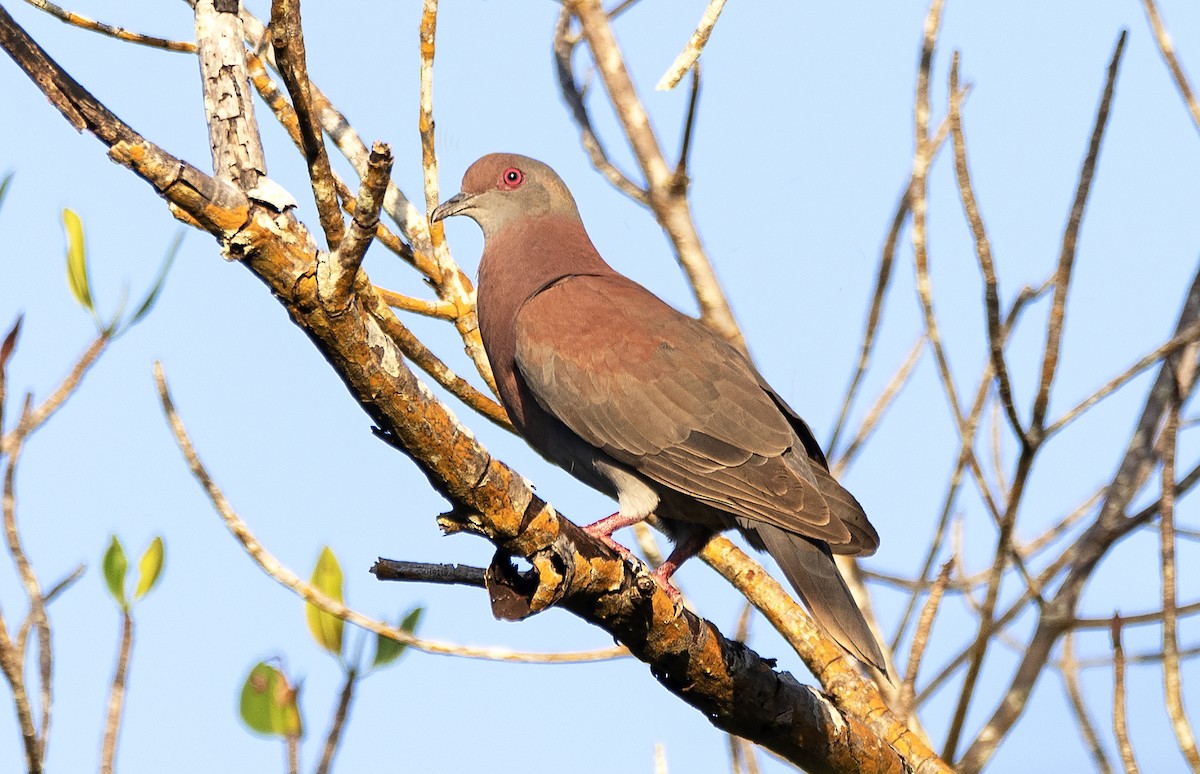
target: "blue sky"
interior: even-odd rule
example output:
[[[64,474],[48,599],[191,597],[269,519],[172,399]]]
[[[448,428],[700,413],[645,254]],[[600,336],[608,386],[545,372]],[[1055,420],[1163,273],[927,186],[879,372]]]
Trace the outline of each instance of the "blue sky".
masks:
[[[366,571],[376,556],[485,565],[492,547],[479,539],[440,536],[433,517],[447,507],[406,458],[380,443],[332,371],[248,271],[220,259],[213,239],[189,232],[154,314],[112,346],[73,401],[28,445],[18,477],[18,515],[31,559],[45,585],[87,562],[86,577],[53,605],[57,694],[49,763],[57,771],[94,767],[118,633],[118,614],[105,593],[98,563],[113,531],[135,552],[161,533],[169,556],[161,586],[141,604],[119,768],[125,772],[271,771],[283,765],[278,744],[252,736],[235,717],[240,683],[254,661],[279,655],[304,684],[304,771],[314,767],[341,675],[307,635],[301,602],[258,571],[223,528],[182,463],[157,405],[150,365],[160,359],[196,445],[231,501],[273,553],[304,576],[327,543],[341,559],[354,607],[393,619],[416,602],[429,606],[422,632],[437,639],[542,651],[606,647],[606,635],[557,610],[516,625],[494,621],[479,590],[378,584]],[[761,371],[826,440],[853,367],[878,253],[911,163],[913,90],[925,3],[729,3],[703,56],[704,84],[692,157],[693,203],[701,234]],[[950,52],[961,49],[963,79],[975,85],[963,111],[976,190],[991,237],[1005,302],[1052,270],[1111,51],[1122,28],[1131,32],[1080,246],[1052,415],[1061,413],[1168,336],[1200,247],[1200,140],[1159,56],[1139,3],[948,3],[933,75],[934,120],[944,115]],[[411,770],[649,771],[659,742],[673,771],[727,771],[725,739],[630,660],[595,665],[513,666],[415,654],[363,684],[337,765],[342,772],[399,760]],[[139,298],[179,226],[145,184],[107,160],[98,141],[73,131],[8,59],[0,63],[0,170],[17,173],[0,215],[0,326],[25,313],[20,349],[9,367],[10,391],[47,395],[94,333],[65,284],[60,210],[69,206],[84,218],[97,303],[111,311],[126,285]],[[555,84],[550,45],[557,3],[444,2],[439,24],[434,103],[444,199],[478,155],[504,149],[551,163],[573,189],[594,242],[611,263],[688,312],[695,306],[658,225],[592,170]],[[417,2],[411,2],[306,5],[309,72],[365,139],[391,142],[398,186],[421,201],[417,106]],[[908,575],[918,566],[953,463],[955,434],[929,357],[845,482],[866,507],[884,542],[866,567]],[[65,26],[25,4],[5,7],[74,75],[139,132],[203,169],[210,165],[194,57],[135,47]],[[984,360],[981,282],[946,152],[931,171],[929,243],[937,308],[960,391],[971,390]],[[1046,450],[1017,533],[1032,538],[1113,474],[1148,382],[1144,377],[1102,405]],[[643,3],[620,19],[616,32],[669,159],[675,155],[687,94],[651,90],[691,32],[705,2]],[[1055,676],[1046,674],[992,770],[1078,770],[1088,763]],[[1083,598],[1084,615],[1150,610],[1158,604],[1157,533],[1144,530],[1118,546]],[[611,512],[609,502],[538,459],[518,440],[457,409],[488,447],[537,483],[540,493],[581,523]],[[860,417],[921,332],[906,231],[876,359],[855,417]],[[1131,731],[1145,771],[1183,770],[1161,708],[1161,671],[1148,665],[1130,672]],[[70,8],[138,31],[185,39],[193,34],[186,4],[89,2]],[[269,174],[296,195],[305,221],[315,224],[302,161],[259,103]],[[697,561],[678,576],[701,613],[731,632],[740,607],[729,587]],[[1045,302],[1017,333],[1009,351],[1024,417],[1034,392]],[[1179,0],[1160,4],[1186,69],[1200,75],[1200,6]],[[990,563],[995,531],[973,492],[960,501],[969,569]],[[1017,656],[1000,645],[986,670],[967,736],[983,722],[1010,676]],[[931,670],[946,661],[971,624],[963,602],[949,602],[926,660]],[[377,247],[365,265],[376,284],[422,294],[416,275]],[[450,327],[418,320],[412,324],[463,375],[472,372]],[[1108,746],[1109,669],[1085,670],[1084,689]],[[468,220],[446,226],[455,257],[473,274],[483,239]],[[801,662],[758,620],[750,644],[809,682]],[[1200,597],[1196,543],[1180,542],[1180,601]],[[596,123],[618,164],[634,166],[598,93]],[[10,624],[23,610],[15,574],[0,569],[0,603]],[[19,761],[19,740],[11,712],[0,710],[0,761]],[[940,739],[956,693],[937,693],[922,716]],[[879,587],[873,601],[890,634],[905,599]],[[1130,651],[1154,650],[1159,630],[1144,626],[1126,633]],[[1106,632],[1081,635],[1080,656],[1106,655]],[[1200,448],[1185,430],[1178,465],[1190,469]],[[1179,523],[1197,527],[1195,503],[1183,500]],[[1184,671],[1185,694],[1200,678],[1195,662]],[[1200,628],[1185,620],[1180,637],[1194,645]],[[1012,635],[1027,638],[1033,621],[1022,618]]]

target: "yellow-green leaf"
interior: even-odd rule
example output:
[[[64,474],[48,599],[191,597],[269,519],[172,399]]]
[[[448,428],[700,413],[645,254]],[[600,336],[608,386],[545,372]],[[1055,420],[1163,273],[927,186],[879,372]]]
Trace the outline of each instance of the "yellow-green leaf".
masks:
[[[385,666],[395,661],[405,652],[407,645],[377,634],[375,653],[372,663],[373,667]],[[409,633],[414,633],[424,611],[423,607],[418,606],[409,611],[401,621],[398,628]]]
[[[129,327],[136,324],[151,310],[162,291],[169,271],[179,250],[186,232],[181,228],[169,247],[158,275],[153,285],[128,322]]]
[[[63,223],[67,244],[67,273],[70,290],[78,302],[89,312],[94,312],[94,305],[90,290],[83,227],[80,217],[71,209],[63,209]]]
[[[252,668],[243,685],[239,706],[241,718],[251,730],[261,734],[284,737],[303,735],[298,703],[298,689],[292,689],[282,671],[267,663],[261,662]]]
[[[164,544],[161,536],[156,536],[143,554],[139,561],[139,578],[134,594],[134,599],[140,599],[153,589],[159,579],[164,563]]]
[[[331,653],[340,656],[342,650],[344,621],[306,603],[307,623],[316,642]],[[343,602],[343,574],[335,555],[329,547],[325,546],[321,551],[312,575],[311,583],[327,596],[339,602]]]
[[[117,537],[113,534],[110,544],[103,557],[102,564],[104,578],[109,591],[115,600],[124,608],[127,604],[125,593],[125,578],[128,567],[128,560],[121,544]]]

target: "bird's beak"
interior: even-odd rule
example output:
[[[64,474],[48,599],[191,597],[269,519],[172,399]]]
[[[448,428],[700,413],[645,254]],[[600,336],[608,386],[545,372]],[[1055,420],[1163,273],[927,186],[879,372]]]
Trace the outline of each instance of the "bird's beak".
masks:
[[[461,192],[437,206],[430,215],[430,222],[435,223],[449,217],[460,214],[472,207],[472,200],[475,195]]]

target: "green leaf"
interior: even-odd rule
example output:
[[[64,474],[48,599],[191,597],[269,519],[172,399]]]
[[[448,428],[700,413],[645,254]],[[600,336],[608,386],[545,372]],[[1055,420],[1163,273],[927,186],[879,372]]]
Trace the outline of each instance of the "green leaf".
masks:
[[[308,625],[314,638],[319,645],[335,655],[340,656],[342,651],[344,622],[312,605],[306,603],[306,613]],[[311,583],[327,596],[339,602],[343,602],[343,574],[335,555],[329,547],[325,545],[319,556],[311,578]]]
[[[148,314],[154,305],[164,286],[167,275],[181,246],[186,230],[180,229],[169,247],[155,282],[127,324],[127,327],[135,324]]]
[[[303,731],[298,704],[298,688],[294,689],[289,685],[285,675],[277,668],[265,662],[260,662],[252,668],[243,685],[239,705],[241,718],[251,730],[264,735],[286,737],[292,736],[300,737]]]
[[[139,561],[139,578],[134,594],[135,600],[143,597],[157,585],[164,563],[164,544],[161,536],[156,536],[143,554]]]
[[[80,217],[71,209],[63,209],[63,224],[67,242],[67,268],[68,280],[71,292],[83,308],[94,314],[94,303],[90,291],[83,226]]]
[[[0,180],[0,209],[2,206],[15,173],[16,172],[10,171]]]
[[[372,666],[377,667],[385,666],[397,660],[407,650],[407,645],[386,637],[376,635],[376,646]],[[414,633],[425,608],[418,606],[410,610],[401,621],[398,628],[409,633]]]
[[[109,591],[113,598],[124,608],[128,605],[125,594],[125,579],[128,567],[128,560],[121,544],[117,537],[113,534],[110,544],[103,557],[102,564],[104,578]]]

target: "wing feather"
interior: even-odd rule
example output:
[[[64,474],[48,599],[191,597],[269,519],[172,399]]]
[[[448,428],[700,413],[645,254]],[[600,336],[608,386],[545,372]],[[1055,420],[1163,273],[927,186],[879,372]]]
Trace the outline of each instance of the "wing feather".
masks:
[[[584,440],[657,483],[713,505],[737,517],[766,522],[787,531],[827,541],[837,553],[873,549],[878,540],[854,498],[831,478],[807,427],[768,387],[747,360],[697,321],[680,313],[625,277],[579,276],[557,283],[526,302],[516,319],[516,368],[539,404]]]

